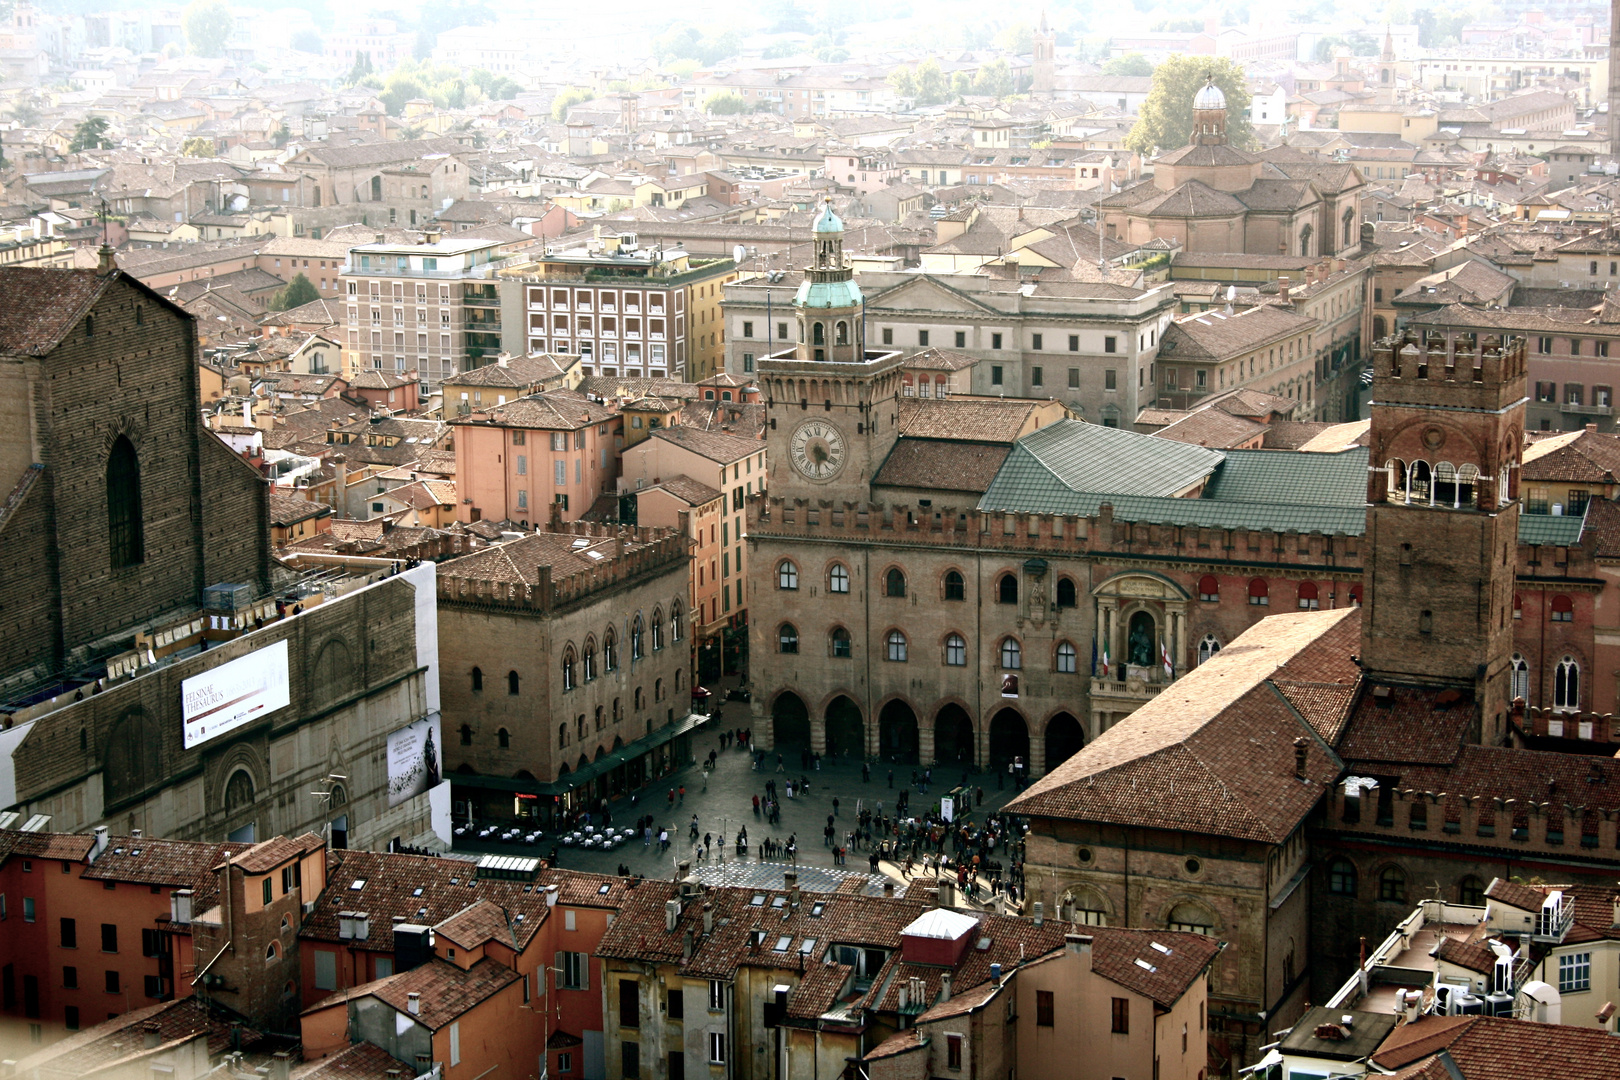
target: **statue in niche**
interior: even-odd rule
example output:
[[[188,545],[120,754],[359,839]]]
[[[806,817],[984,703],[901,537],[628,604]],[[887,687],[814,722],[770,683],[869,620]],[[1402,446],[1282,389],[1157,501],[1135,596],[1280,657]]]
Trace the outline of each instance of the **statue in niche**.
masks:
[[[1129,665],[1140,667],[1150,667],[1153,663],[1153,620],[1148,614],[1140,612],[1132,617],[1127,653]]]

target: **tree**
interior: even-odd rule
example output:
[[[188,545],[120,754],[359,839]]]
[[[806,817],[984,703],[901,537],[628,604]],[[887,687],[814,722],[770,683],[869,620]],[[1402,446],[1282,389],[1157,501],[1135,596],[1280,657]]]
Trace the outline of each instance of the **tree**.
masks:
[[[1017,56],[1027,55],[1033,52],[1034,29],[1028,22],[1021,22],[1007,28],[995,36],[995,46],[1002,51]]]
[[[998,58],[980,68],[973,81],[973,93],[999,99],[1013,93],[1014,84],[1009,65],[1004,58]]]
[[[284,148],[293,135],[283,119],[278,128],[272,135],[272,141],[277,148]]]
[[[907,99],[915,99],[917,95],[917,87],[915,75],[910,67],[901,66],[892,70],[887,77],[887,81],[895,90],[898,96]]]
[[[105,117],[88,117],[78,125],[68,148],[69,152],[76,153],[88,150],[113,148],[113,143],[107,135],[109,125]]]
[[[345,86],[356,86],[374,73],[368,53],[363,51],[356,52],[354,63],[344,81]]]
[[[705,103],[705,111],[712,115],[737,115],[751,111],[750,105],[743,97],[736,93],[727,91],[710,96]]]
[[[1106,76],[1130,76],[1139,77],[1152,76],[1154,69],[1153,64],[1141,53],[1130,53],[1125,55],[1111,58],[1102,65],[1101,73]]]
[[[299,271],[285,287],[274,294],[270,305],[273,310],[282,311],[289,310],[320,299],[320,294],[307,276]]]
[[[1227,107],[1227,142],[1244,150],[1254,143],[1249,117],[1250,95],[1246,87],[1242,67],[1225,58],[1173,54],[1154,69],[1151,90],[1139,113],[1138,119],[1125,140],[1127,147],[1145,158],[1186,145],[1190,140],[1193,122],[1192,107],[1194,97],[1210,76],[1225,96]]]
[[[182,156],[203,158],[214,157],[217,153],[216,142],[212,139],[201,137],[192,137],[184,141],[181,150]]]
[[[207,57],[220,57],[223,53],[225,44],[233,29],[234,21],[224,0],[192,0],[184,15],[184,29],[189,51],[196,55]]]
[[[552,114],[554,120],[561,121],[566,120],[569,110],[575,105],[591,100],[592,96],[591,92],[585,89],[577,87],[567,87],[553,99]]]
[[[33,126],[40,118],[40,110],[31,98],[22,98],[11,109],[11,118],[23,126]]]
[[[937,60],[931,57],[917,64],[915,71],[918,101],[922,104],[939,104],[948,99],[949,84]]]
[[[323,53],[323,43],[321,37],[315,31],[306,29],[296,32],[291,41],[291,48],[295,51],[317,54]]]

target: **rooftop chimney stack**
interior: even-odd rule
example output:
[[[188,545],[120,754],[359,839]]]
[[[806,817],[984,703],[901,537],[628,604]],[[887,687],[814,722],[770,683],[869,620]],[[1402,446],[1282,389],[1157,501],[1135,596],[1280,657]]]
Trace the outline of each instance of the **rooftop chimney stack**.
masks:
[[[95,863],[107,848],[108,836],[109,831],[107,826],[96,826],[93,831],[94,837],[88,860],[91,864]]]
[[[1033,924],[1038,927],[1044,925],[1044,906],[1043,902],[1037,901],[1033,903]]]
[[[1307,779],[1308,741],[1301,735],[1294,740],[1296,776],[1301,779]]]
[[[420,993],[415,991],[407,993],[407,1010],[412,1015],[420,1015]]]
[[[160,1024],[149,1021],[142,1025],[143,1046],[146,1050],[158,1047],[162,1041]]]

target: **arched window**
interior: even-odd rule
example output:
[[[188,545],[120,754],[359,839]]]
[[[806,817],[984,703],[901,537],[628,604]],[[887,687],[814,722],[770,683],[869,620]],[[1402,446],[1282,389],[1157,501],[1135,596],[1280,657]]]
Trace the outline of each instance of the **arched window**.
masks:
[[[1062,577],[1057,581],[1056,596],[1056,603],[1059,608],[1073,608],[1077,606],[1077,592],[1075,583],[1072,578]]]
[[[585,714],[581,714],[576,717],[575,726],[577,740],[583,741],[587,735],[587,724]],[[639,706],[639,687],[637,691],[638,697],[638,708]],[[582,755],[582,762],[586,763],[583,758]]]
[[[831,656],[835,658],[846,659],[851,657],[852,653],[851,635],[844,627],[836,627],[831,631],[830,638]]]
[[[1463,878],[1458,884],[1458,900],[1461,905],[1479,907],[1485,904],[1485,885],[1480,878],[1471,875]]]
[[[1018,600],[1018,581],[1016,575],[1008,573],[1001,576],[997,583],[997,602],[1003,604],[1016,604]]]
[[[1527,662],[1522,655],[1515,653],[1510,660],[1510,699],[1524,699],[1528,704],[1529,692],[1529,675]]]
[[[617,659],[616,634],[612,627],[609,627],[604,636],[603,645],[604,666],[607,671],[616,671],[618,666]]]
[[[1564,710],[1578,710],[1580,701],[1580,677],[1578,665],[1572,657],[1564,656],[1555,669],[1554,690],[1554,708]]]
[[[144,561],[144,526],[139,459],[133,446],[127,436],[121,436],[113,443],[106,467],[106,491],[111,565],[115,568],[137,565]]]
[[[251,807],[255,798],[255,786],[251,775],[244,769],[238,768],[228,779],[225,789],[225,809],[229,812]]]
[[[817,322],[812,325],[812,336],[813,344],[818,345],[825,345],[825,334],[824,323]]]
[[[1060,902],[1060,911],[1067,920],[1081,925],[1098,926],[1108,926],[1106,903],[1095,890],[1088,888],[1080,888]]]
[[[650,626],[653,651],[658,652],[664,647],[664,627],[661,609],[654,608]]]
[[[1189,902],[1182,902],[1173,908],[1167,918],[1167,929],[1209,935],[1214,934],[1214,917],[1199,905]]]
[[[1389,866],[1381,870],[1379,876],[1379,900],[1390,902],[1405,903],[1407,898],[1407,875],[1399,867]]]
[[[907,640],[903,632],[897,629],[889,632],[887,636],[887,657],[889,661],[898,662],[903,662],[907,660]]]
[[[849,343],[848,338],[848,323],[843,321],[838,321],[835,325],[835,343],[839,345],[846,345]]]
[[[471,671],[471,689],[475,692],[480,692],[483,687],[483,673],[479,667],[474,666]]]
[[[510,732],[506,727],[500,727],[497,732],[497,743],[499,748],[510,748]]]
[[[898,568],[890,568],[885,575],[885,595],[889,597],[902,598],[906,596],[906,578],[902,570]]]
[[[596,678],[596,648],[594,639],[587,638],[583,648],[582,659],[582,667],[584,682],[590,682]]]
[[[1077,672],[1077,651],[1072,643],[1065,641],[1059,644],[1056,651],[1056,672],[1066,674],[1071,674]]]
[[[1320,608],[1319,589],[1315,582],[1301,582],[1298,589],[1298,608],[1305,610],[1316,610]]]
[[[280,951],[277,941],[272,940],[267,945],[264,959],[268,962],[272,962],[279,958]]]
[[[665,693],[662,679],[655,679],[654,692],[654,701],[658,702],[663,700]]]
[[[566,748],[568,744],[568,725],[564,723],[559,726],[559,748]]]
[[[850,579],[848,570],[842,563],[835,563],[829,570],[828,584],[829,592],[837,594],[848,594]]]
[[[631,634],[632,661],[638,660],[643,657],[643,626],[641,618],[638,614],[632,623]]]
[[[1357,889],[1357,870],[1350,860],[1341,857],[1333,860],[1329,868],[1329,891],[1335,895],[1355,896]]]
[[[1418,502],[1429,503],[1432,487],[1432,471],[1430,466],[1426,461],[1418,460],[1413,462],[1410,467],[1410,500]]]
[[[961,634],[953,633],[946,638],[945,647],[945,665],[950,666],[965,666],[965,640]]]
[[[520,693],[520,675],[515,671],[509,671],[507,678],[509,695],[515,696]]]
[[[799,636],[796,627],[790,623],[784,623],[779,626],[778,634],[779,652],[786,654],[796,654],[799,650]]]
[[[798,569],[791,561],[785,560],[778,565],[778,588],[784,590],[798,590]]]
[[[1215,602],[1219,600],[1219,586],[1218,579],[1213,575],[1205,575],[1200,578],[1198,587],[1199,599],[1202,601]]]
[[[961,601],[965,599],[965,584],[963,575],[954,570],[946,572],[944,580],[944,598],[948,601]]]
[[[1349,592],[1349,597],[1353,606],[1360,606],[1362,602],[1362,586],[1359,584],[1350,585]]]
[[[564,691],[571,690],[575,687],[575,654],[571,647],[565,650],[562,662],[562,678]]]
[[[1269,606],[1269,589],[1266,580],[1262,578],[1255,578],[1250,581],[1248,587],[1248,601],[1251,606]]]
[[[1212,634],[1206,634],[1199,642],[1197,650],[1197,664],[1201,665],[1206,662],[1220,651],[1222,643]]]
[[[1003,669],[1010,670],[1016,670],[1021,669],[1021,647],[1016,638],[1008,637],[1003,640],[1000,646],[1000,664]]]
[[[1568,595],[1555,595],[1552,599],[1550,607],[1551,612],[1550,616],[1551,622],[1573,622],[1573,601]]]
[[[459,729],[460,744],[464,746],[468,746],[472,744],[472,738],[473,732],[470,725],[464,723]]]
[[[671,628],[673,640],[678,641],[683,639],[682,611],[680,602],[676,601],[672,606],[671,617]]]

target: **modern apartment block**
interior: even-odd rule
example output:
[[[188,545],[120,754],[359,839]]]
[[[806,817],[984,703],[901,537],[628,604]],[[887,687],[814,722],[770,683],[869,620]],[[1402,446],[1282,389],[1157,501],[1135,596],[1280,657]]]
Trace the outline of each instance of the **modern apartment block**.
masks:
[[[493,273],[502,258],[499,241],[437,239],[423,244],[374,243],[353,248],[341,274],[346,305],[346,365],[349,370],[370,369],[417,373],[424,396],[436,392],[447,378],[494,358],[501,350],[501,304]]]
[[[638,248],[636,235],[600,233],[584,246],[556,249],[536,260],[500,271],[505,350],[515,354],[543,352],[579,356],[582,374],[700,380],[718,372],[724,345],[721,305],[723,286],[736,278],[735,263],[729,259],[699,259],[682,249]]]

